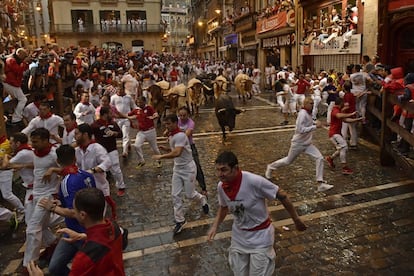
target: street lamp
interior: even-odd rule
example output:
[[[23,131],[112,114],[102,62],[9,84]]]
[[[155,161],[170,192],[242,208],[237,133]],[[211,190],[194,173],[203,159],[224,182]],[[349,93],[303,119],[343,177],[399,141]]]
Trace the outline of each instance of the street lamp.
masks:
[[[40,12],[42,8],[40,1],[38,1],[36,5],[36,11]]]

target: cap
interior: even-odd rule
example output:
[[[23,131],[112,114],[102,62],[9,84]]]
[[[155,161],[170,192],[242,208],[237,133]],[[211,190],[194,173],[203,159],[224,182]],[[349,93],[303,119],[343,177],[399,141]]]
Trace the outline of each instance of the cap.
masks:
[[[384,70],[385,68],[386,67],[382,64],[379,63],[375,65],[375,70]]]
[[[48,55],[43,53],[44,54],[40,54],[38,58],[40,59],[38,60],[46,60],[50,57]]]

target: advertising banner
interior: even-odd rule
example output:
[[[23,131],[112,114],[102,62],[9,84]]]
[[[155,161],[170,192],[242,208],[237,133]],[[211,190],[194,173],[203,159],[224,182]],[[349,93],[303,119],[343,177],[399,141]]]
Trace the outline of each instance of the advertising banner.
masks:
[[[349,46],[346,48],[344,48],[344,42],[342,36],[337,37],[332,39],[326,44],[317,39],[312,40],[309,45],[300,45],[301,55],[326,55],[349,54],[361,54],[361,46],[362,38],[361,34],[353,34],[349,42]]]

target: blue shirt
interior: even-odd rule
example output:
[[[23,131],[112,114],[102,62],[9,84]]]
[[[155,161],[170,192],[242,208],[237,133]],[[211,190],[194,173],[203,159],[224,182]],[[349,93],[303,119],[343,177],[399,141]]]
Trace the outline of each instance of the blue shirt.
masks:
[[[64,208],[73,209],[73,202],[77,191],[85,188],[96,187],[95,180],[93,175],[85,171],[78,169],[77,173],[73,174],[67,174],[63,179],[60,186],[59,193],[59,198]],[[66,225],[68,228],[80,233],[85,233],[85,228],[74,218],[70,218],[66,217],[65,220]]]

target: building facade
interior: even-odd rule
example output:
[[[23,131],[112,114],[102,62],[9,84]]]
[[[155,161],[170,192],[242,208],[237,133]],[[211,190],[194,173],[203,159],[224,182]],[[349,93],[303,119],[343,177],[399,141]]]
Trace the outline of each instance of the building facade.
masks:
[[[55,42],[64,47],[75,45],[86,47],[93,45],[104,48],[110,48],[115,49],[120,46],[127,50],[138,51],[143,49],[155,51],[162,51],[162,38],[165,33],[166,27],[164,23],[161,19],[161,0],[150,1],[138,0],[74,0],[70,1],[52,0],[49,11],[51,20],[50,25],[50,41]]]

